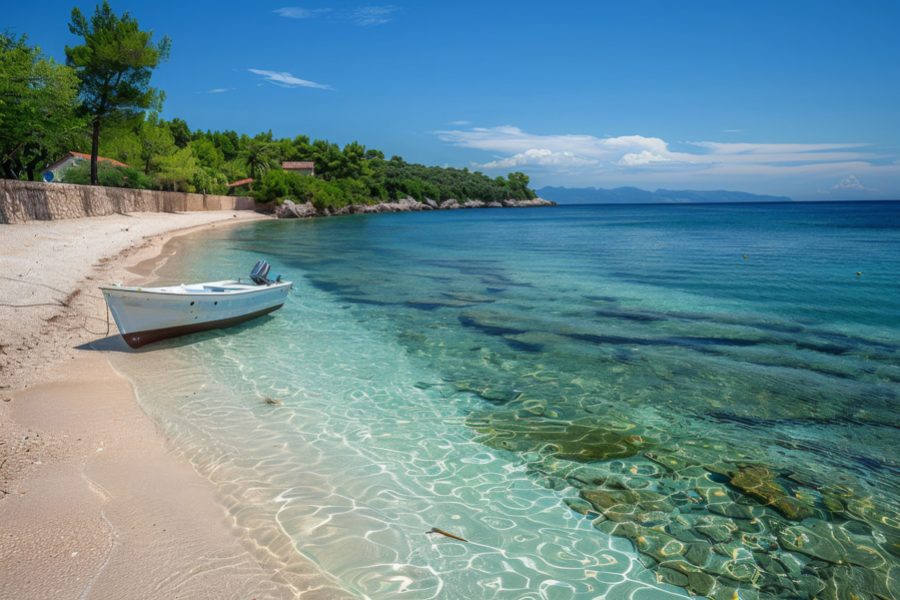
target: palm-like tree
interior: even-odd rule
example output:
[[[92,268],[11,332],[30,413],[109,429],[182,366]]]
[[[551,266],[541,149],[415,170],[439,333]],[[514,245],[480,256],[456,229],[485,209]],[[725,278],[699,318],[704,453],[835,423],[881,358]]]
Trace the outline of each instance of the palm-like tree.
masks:
[[[244,152],[244,160],[247,166],[249,177],[257,180],[267,172],[271,166],[272,155],[270,144],[255,140],[250,140]]]

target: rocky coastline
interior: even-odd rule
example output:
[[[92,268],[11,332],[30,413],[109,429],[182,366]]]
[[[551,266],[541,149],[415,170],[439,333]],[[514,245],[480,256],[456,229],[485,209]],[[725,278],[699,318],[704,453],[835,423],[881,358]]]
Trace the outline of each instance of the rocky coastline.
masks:
[[[450,199],[439,202],[430,199],[420,202],[410,197],[392,202],[381,202],[374,204],[363,204],[349,205],[336,210],[328,208],[318,209],[311,202],[299,203],[287,199],[282,203],[272,207],[271,211],[277,218],[306,218],[336,216],[354,214],[367,214],[429,211],[436,210],[452,210],[482,208],[518,208],[556,206],[555,202],[540,198],[517,200],[507,200],[486,202],[479,200],[468,200],[461,202],[455,199]]]

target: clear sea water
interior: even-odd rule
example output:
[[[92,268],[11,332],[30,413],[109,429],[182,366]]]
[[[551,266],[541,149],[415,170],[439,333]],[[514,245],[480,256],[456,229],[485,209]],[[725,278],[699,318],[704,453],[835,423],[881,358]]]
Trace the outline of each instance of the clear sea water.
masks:
[[[197,233],[176,242],[177,256],[158,274],[164,282],[221,279],[244,273],[262,256],[296,288],[282,311],[225,332],[207,332],[114,356],[114,364],[134,381],[142,405],[199,473],[213,481],[239,535],[292,593],[304,590],[303,564],[312,564],[348,596],[372,598],[674,598],[695,595],[719,598],[900,598],[900,202],[760,205],[572,206],[359,216],[303,221],[269,221]],[[433,526],[465,538],[467,542],[427,533]]]

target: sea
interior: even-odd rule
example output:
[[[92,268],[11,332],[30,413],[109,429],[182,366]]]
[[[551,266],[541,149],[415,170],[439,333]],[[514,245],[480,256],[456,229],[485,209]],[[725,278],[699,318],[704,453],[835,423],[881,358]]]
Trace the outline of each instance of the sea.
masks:
[[[111,353],[114,367],[133,382],[140,404],[163,432],[170,447],[213,484],[234,532],[286,588],[303,597],[298,565],[309,565],[349,597],[440,599],[900,598],[900,202],[560,206],[548,208],[467,210],[264,221],[198,232],[169,242],[171,258],[153,276],[161,284],[243,277],[260,257],[295,286],[282,310],[238,327],[169,340],[135,352]]]

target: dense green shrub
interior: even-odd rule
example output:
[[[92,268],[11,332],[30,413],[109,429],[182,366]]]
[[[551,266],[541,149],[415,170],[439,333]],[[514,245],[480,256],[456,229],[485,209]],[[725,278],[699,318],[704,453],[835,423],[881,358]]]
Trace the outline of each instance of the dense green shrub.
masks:
[[[329,181],[278,169],[270,169],[255,185],[252,195],[259,201],[265,202],[289,199],[298,203],[312,202],[318,209],[337,208],[351,204],[361,204],[371,202],[371,198],[367,195],[368,189],[361,181],[350,179],[342,179]]]
[[[156,185],[152,179],[139,170],[129,167],[118,167],[102,162],[98,166],[98,172],[99,184],[103,186],[139,189],[155,189]],[[90,161],[83,161],[66,169],[63,174],[62,181],[66,183],[72,183],[86,185],[90,183]]]

